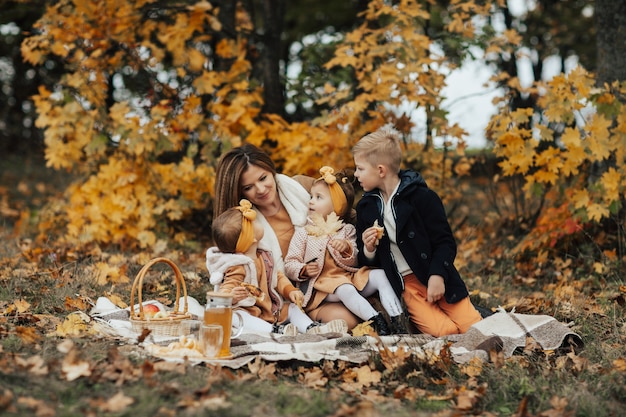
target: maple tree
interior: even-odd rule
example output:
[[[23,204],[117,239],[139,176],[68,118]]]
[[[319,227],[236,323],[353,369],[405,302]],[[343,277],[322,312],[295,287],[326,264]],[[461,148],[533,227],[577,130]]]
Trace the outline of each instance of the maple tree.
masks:
[[[560,238],[580,232],[588,224],[598,224],[612,216],[619,223],[623,213],[626,178],[626,156],[624,152],[624,134],[626,127],[626,109],[620,99],[625,91],[618,81],[600,88],[596,87],[594,77],[580,66],[566,75],[559,75],[547,83],[539,83],[526,90],[514,90],[511,94],[527,93],[539,95],[538,103],[542,116],[538,119],[534,108],[505,109],[491,119],[488,129],[495,144],[494,151],[501,158],[500,165],[504,176],[523,176],[525,193],[531,198],[538,195],[546,196],[550,203],[539,216],[536,227],[517,245],[520,250],[553,247]],[[608,161],[608,168],[596,174],[593,167]],[[539,96],[540,89],[546,91]]]
[[[245,141],[271,148],[272,156],[285,174],[314,174],[321,165],[351,166],[350,146],[363,134],[391,121],[407,135],[408,162],[419,159],[426,170],[431,166],[441,167],[441,175],[434,176],[437,187],[455,189],[449,185],[453,176],[467,172],[470,163],[462,157],[464,132],[458,125],[448,126],[441,106],[446,58],[431,52],[432,42],[422,29],[430,16],[418,1],[403,1],[393,7],[380,0],[371,1],[362,15],[363,23],[345,36],[326,68],[348,68],[353,74],[353,82],[337,85],[326,83],[317,100],[333,109],[311,121],[289,123],[277,114],[263,114],[262,86],[252,77],[246,35],[253,22],[243,7],[236,7],[234,33],[223,33],[220,11],[205,1],[171,4],[166,7],[151,0],[125,1],[61,0],[49,8],[35,26],[36,31],[22,43],[23,57],[36,66],[51,54],[63,60],[67,72],[55,86],[41,86],[35,102],[38,111],[37,126],[45,130],[47,166],[74,171],[79,179],[67,189],[66,200],[51,206],[41,223],[42,233],[63,224],[68,242],[83,244],[94,242],[151,248],[161,237],[170,236],[180,243],[191,239],[192,232],[179,225],[198,212],[206,214],[211,197],[215,162],[221,153]],[[489,3],[482,5],[451,5],[448,30],[468,36],[473,34],[472,16],[489,12]],[[426,145],[408,141],[413,124],[407,114],[396,116],[396,108],[407,102],[426,111],[429,121]],[[432,134],[446,137],[448,147],[457,142],[460,160],[433,149]],[[113,87],[142,73],[149,86],[139,94],[127,87]]]

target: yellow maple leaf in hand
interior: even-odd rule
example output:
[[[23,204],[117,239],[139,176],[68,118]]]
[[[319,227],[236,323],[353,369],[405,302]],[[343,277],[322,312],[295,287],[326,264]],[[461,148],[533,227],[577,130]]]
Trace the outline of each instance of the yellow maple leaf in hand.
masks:
[[[312,223],[304,227],[309,235],[318,237],[323,236],[330,236],[334,234],[342,228],[344,224],[342,220],[337,216],[334,211],[327,216],[326,220],[320,215],[316,213],[313,213],[310,218]]]

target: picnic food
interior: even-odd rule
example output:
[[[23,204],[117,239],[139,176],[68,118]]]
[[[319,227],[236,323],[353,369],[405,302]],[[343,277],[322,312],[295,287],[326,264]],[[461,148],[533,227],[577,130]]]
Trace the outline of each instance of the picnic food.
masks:
[[[379,240],[383,237],[384,233],[384,227],[380,226],[379,227],[378,220],[375,220],[373,227],[376,229],[377,233],[377,239],[379,239]]]
[[[260,298],[262,301],[264,298],[264,294],[261,289],[251,284],[243,282],[241,285],[243,287],[247,290],[250,295],[256,298]]]
[[[170,316],[169,312],[165,311],[160,311],[155,314],[154,314],[153,318],[166,318]]]
[[[156,314],[160,312],[160,310],[158,306],[154,304],[147,304],[143,306],[143,308],[144,316],[147,318],[151,318],[155,317]]]

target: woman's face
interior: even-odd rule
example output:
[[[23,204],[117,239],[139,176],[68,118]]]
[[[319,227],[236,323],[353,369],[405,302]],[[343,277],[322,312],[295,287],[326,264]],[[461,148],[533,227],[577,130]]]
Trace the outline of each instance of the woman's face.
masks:
[[[275,179],[272,172],[255,165],[250,165],[246,171],[242,175],[240,179],[240,186],[242,197],[247,199],[254,205],[258,207],[267,207],[274,203],[278,197]]]

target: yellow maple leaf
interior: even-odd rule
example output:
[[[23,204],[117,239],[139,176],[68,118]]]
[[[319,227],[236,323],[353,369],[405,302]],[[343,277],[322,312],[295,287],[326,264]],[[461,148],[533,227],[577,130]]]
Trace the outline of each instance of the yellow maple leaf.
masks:
[[[372,320],[368,320],[361,323],[360,323],[351,330],[352,335],[356,337],[359,336],[363,336],[375,334],[375,332],[372,326]]]
[[[95,331],[89,326],[91,320],[88,315],[79,311],[78,312],[70,313],[61,324],[57,325],[56,330],[49,335],[64,337],[69,336],[79,336],[83,334],[91,334]]]
[[[23,313],[29,310],[31,304],[27,301],[23,299],[18,299],[20,300],[16,300],[12,303],[14,304],[16,308],[18,313]]]
[[[609,217],[609,212],[608,208],[601,204],[593,203],[587,207],[587,212],[590,219],[598,222],[604,218]]]

